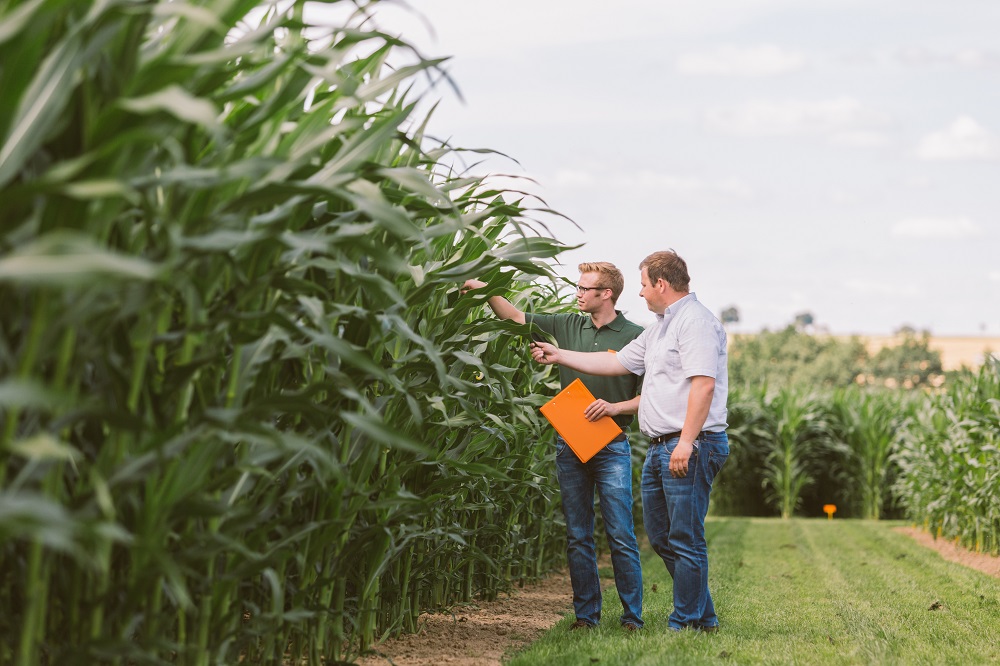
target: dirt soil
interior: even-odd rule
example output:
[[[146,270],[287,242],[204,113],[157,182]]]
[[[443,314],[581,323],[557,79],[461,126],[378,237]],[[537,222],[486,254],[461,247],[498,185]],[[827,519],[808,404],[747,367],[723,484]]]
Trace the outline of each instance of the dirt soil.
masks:
[[[419,633],[389,640],[375,648],[379,655],[369,655],[355,662],[362,666],[436,666],[442,664],[469,666],[499,666],[503,657],[526,646],[538,638],[567,614],[572,615],[572,591],[568,573],[550,574],[538,583],[515,589],[510,595],[503,595],[494,602],[479,602],[455,606],[450,613],[421,614],[419,621],[421,628]]]
[[[975,553],[944,539],[934,539],[932,535],[914,527],[901,527],[897,530],[912,537],[919,543],[925,546],[936,550],[944,559],[964,565],[981,571],[992,576],[1000,578],[1000,557],[984,553]]]
[[[572,593],[568,573],[553,574],[538,583],[517,589],[493,602],[478,602],[454,607],[451,613],[422,614],[419,620],[421,627],[419,633],[389,640],[375,648],[378,654],[366,656],[356,662],[361,666],[436,666],[442,664],[469,666],[500,666],[504,657],[527,646],[566,615],[572,615]],[[944,558],[1000,578],[1000,557],[971,552],[943,539],[934,539],[931,535],[916,528],[901,527],[896,529],[927,547],[937,550]],[[602,585],[614,584],[609,580],[603,580]]]

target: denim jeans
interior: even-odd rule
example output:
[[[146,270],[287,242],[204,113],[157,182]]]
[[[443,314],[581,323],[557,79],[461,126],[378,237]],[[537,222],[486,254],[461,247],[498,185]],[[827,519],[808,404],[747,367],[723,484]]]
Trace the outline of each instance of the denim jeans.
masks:
[[[644,525],[651,547],[661,557],[673,579],[674,608],[668,619],[670,628],[677,629],[688,627],[714,627],[719,623],[708,587],[708,558],[704,527],[713,481],[723,466],[729,454],[728,438],[725,433],[702,433],[695,443],[686,477],[672,478],[669,468],[670,456],[680,440],[676,438],[649,447],[642,473],[642,493]]]
[[[594,495],[596,488],[608,539],[617,589],[624,611],[619,621],[642,627],[642,577],[638,546],[634,530],[631,461],[631,451],[628,440],[610,443],[586,463],[581,462],[561,437],[557,437],[556,460],[561,499],[567,531],[567,551],[576,618],[596,625],[600,621],[602,596],[598,571],[594,535],[595,524]]]

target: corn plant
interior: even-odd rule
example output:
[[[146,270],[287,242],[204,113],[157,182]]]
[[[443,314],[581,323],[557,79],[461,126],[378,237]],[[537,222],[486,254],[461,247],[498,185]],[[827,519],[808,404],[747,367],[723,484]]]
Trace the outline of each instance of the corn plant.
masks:
[[[890,489],[896,472],[892,457],[897,441],[909,415],[910,393],[884,391],[878,392],[863,392],[856,388],[835,390],[830,398],[831,436],[846,444],[851,453],[851,462],[846,476],[851,502],[860,505],[860,517],[878,520],[882,516],[887,502],[891,501]]]
[[[260,0],[211,0],[195,6],[164,0],[35,0],[0,5],[0,248],[0,607],[0,663],[271,663],[349,659],[385,636],[415,628],[418,613],[479,594],[489,597],[561,560],[551,463],[537,410],[549,375],[532,367],[503,324],[482,317],[481,299],[459,295],[458,284],[473,275],[518,293],[513,271],[549,280],[548,260],[562,250],[519,199],[459,170],[462,153],[427,136],[411,87],[418,76],[440,77],[439,65],[371,26],[372,3],[361,3],[336,27],[308,26],[304,1],[271,5],[248,21]]]
[[[928,395],[914,406],[910,423],[902,432],[901,445],[895,456],[900,468],[900,475],[893,488],[910,518],[936,536],[951,539],[977,551],[1000,554],[1000,409],[1000,362],[988,360],[977,372],[966,371],[952,378],[945,391]]]
[[[728,402],[728,424],[727,432],[730,442],[730,453],[725,472],[719,475],[713,483],[711,512],[716,515],[740,515],[747,516],[770,515],[773,509],[761,493],[763,478],[762,471],[773,441],[771,419],[767,410],[767,385],[760,385],[755,388],[731,384]]]
[[[815,480],[810,471],[814,460],[821,457],[819,453],[825,440],[826,424],[825,415],[818,400],[813,396],[797,389],[783,388],[766,402],[766,411],[770,418],[770,438],[762,482],[767,500],[778,509],[783,519],[790,518],[801,503],[803,490]]]

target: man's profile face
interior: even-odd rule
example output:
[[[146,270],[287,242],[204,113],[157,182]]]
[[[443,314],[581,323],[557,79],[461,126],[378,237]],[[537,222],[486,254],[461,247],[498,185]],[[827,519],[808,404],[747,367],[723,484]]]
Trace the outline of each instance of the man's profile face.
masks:
[[[578,307],[582,312],[589,313],[596,311],[603,302],[606,293],[610,298],[610,289],[601,283],[602,276],[596,272],[587,272],[581,274],[577,284],[576,298]]]
[[[648,309],[657,314],[662,314],[666,307],[665,303],[662,298],[661,289],[657,288],[660,285],[651,283],[648,274],[648,269],[644,266],[641,270],[641,289],[639,295],[646,301]]]

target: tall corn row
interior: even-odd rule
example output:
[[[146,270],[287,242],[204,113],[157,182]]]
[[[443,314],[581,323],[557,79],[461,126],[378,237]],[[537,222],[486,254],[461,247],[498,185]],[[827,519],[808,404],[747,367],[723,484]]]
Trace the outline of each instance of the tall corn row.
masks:
[[[790,518],[801,503],[803,492],[815,479],[812,470],[817,460],[822,458],[822,452],[827,441],[824,435],[827,423],[820,399],[816,396],[797,389],[783,388],[766,401],[766,412],[769,416],[768,451],[764,464],[762,483],[768,501],[778,509],[783,520]]]
[[[727,463],[731,469],[740,470],[738,474],[721,474],[713,483],[711,511],[718,515],[732,515],[755,516],[771,515],[774,508],[770,500],[762,491],[764,466],[773,445],[773,420],[767,406],[767,386],[762,384],[754,387],[735,385],[731,386],[728,399],[728,424],[727,431],[730,441],[730,457]]]
[[[903,392],[867,391],[853,387],[828,391],[808,391],[793,387],[771,392],[762,386],[757,388],[735,387],[730,394],[730,417],[731,459],[742,472],[735,479],[722,479],[713,494],[714,510],[727,515],[766,515],[769,509],[785,518],[799,512],[809,515],[822,515],[823,504],[836,504],[838,517],[862,517],[876,519],[884,516],[887,507],[895,512],[890,486],[898,470],[891,457],[897,446],[900,430],[906,420],[912,398]]]
[[[938,537],[948,538],[977,551],[1000,554],[1000,363],[994,360],[983,365],[977,373],[967,372],[950,381],[947,391],[929,396],[914,406],[911,425],[903,431],[902,443],[895,457],[901,471],[894,488],[911,519]]]
[[[831,436],[845,444],[850,453],[846,475],[851,482],[852,491],[847,499],[858,508],[857,513],[863,518],[876,520],[883,517],[887,502],[892,502],[891,487],[898,469],[891,460],[911,410],[910,405],[914,399],[921,400],[923,393],[884,391],[866,392],[856,387],[835,390],[829,397]]]
[[[482,297],[461,296],[456,287],[468,276],[486,277],[495,289],[523,290],[504,268],[547,277],[544,261],[562,249],[525,220],[521,202],[450,170],[454,152],[425,138],[404,91],[420,73],[434,74],[437,61],[386,62],[406,45],[363,24],[364,10],[332,29],[322,49],[304,39],[303,2],[232,31],[259,0],[212,0],[196,5],[154,0],[0,2],[0,235],[0,622],[0,664],[73,663],[273,663],[292,658],[343,659],[400,630],[413,630],[419,610],[504,590],[512,580],[537,576],[560,558],[551,465],[536,408],[547,375],[533,369],[503,323],[482,318]]]
[[[763,484],[772,512],[787,515],[799,510],[806,515],[821,515],[823,503],[837,504],[837,516],[875,519],[905,515],[937,536],[948,538],[978,551],[998,553],[1000,546],[1000,364],[992,360],[975,373],[968,371],[953,376],[945,388],[937,392],[845,389],[807,393],[800,389],[784,389],[772,395],[763,387],[754,390],[737,387],[731,394],[730,409],[732,460],[742,472],[735,481],[722,479],[713,495],[713,512],[728,515],[758,515],[763,514],[759,489]]]

